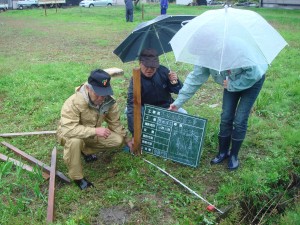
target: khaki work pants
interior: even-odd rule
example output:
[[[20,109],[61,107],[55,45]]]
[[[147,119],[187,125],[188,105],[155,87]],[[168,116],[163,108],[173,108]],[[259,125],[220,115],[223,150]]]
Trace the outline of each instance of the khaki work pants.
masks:
[[[124,143],[124,138],[117,133],[111,132],[111,135],[107,139],[100,137],[95,136],[90,138],[83,139],[73,138],[63,138],[59,141],[62,146],[64,146],[64,154],[63,159],[68,168],[68,173],[69,177],[73,180],[78,180],[84,178],[81,160],[81,153],[88,155],[96,153],[102,150],[107,150],[112,149],[121,148]]]

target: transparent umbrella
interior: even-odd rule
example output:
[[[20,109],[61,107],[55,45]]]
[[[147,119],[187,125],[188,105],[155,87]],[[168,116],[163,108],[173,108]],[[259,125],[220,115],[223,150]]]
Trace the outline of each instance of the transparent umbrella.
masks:
[[[225,6],[225,9],[211,10],[207,11],[193,19],[179,30],[170,41],[176,60],[182,62],[202,66],[220,71],[261,64],[270,64],[278,54],[287,44],[281,35],[261,16],[253,11],[236,9]]]

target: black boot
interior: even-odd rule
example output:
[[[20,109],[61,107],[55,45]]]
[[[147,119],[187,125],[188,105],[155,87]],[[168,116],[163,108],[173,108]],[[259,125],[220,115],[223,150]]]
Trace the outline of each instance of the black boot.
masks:
[[[99,158],[96,157],[98,156],[94,154],[87,155],[82,152],[81,151],[82,156],[83,156],[86,163],[90,163],[95,161]]]
[[[231,139],[230,135],[229,137],[220,137],[220,136],[218,137],[219,141],[219,152],[217,156],[213,159],[211,160],[211,164],[216,164],[220,163],[225,160],[228,156],[228,153]]]
[[[94,187],[93,183],[89,182],[87,179],[83,178],[79,180],[74,180],[75,184],[82,190],[84,190],[88,188],[89,187]]]
[[[236,140],[232,140],[232,144],[230,154],[230,156],[228,164],[228,169],[233,170],[238,168],[239,166],[238,154],[243,141],[243,140],[238,141]]]

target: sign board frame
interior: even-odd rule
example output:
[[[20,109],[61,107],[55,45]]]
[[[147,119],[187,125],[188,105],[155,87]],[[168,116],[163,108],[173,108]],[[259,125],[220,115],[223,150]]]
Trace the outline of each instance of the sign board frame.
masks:
[[[207,119],[202,118],[168,110],[164,108],[154,106],[145,104],[144,106],[142,126],[141,144],[141,148],[143,152],[168,159],[186,165],[193,167],[198,167],[201,156],[207,122]]]

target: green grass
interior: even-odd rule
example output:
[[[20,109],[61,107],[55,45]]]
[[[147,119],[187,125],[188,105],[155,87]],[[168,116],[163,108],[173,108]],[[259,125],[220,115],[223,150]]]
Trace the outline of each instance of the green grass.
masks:
[[[237,172],[228,172],[225,164],[209,166],[210,159],[217,153],[217,139],[222,93],[221,88],[210,79],[184,107],[192,115],[208,118],[208,124],[202,157],[198,168],[192,168],[146,154],[142,156],[164,169],[192,189],[222,210],[231,206],[228,216],[220,220],[218,212],[207,212],[205,203],[150,165],[140,159],[120,151],[98,153],[99,160],[91,165],[83,162],[85,175],[96,187],[82,192],[73,184],[68,185],[56,178],[55,203],[55,224],[113,224],[118,222],[108,218],[109,212],[114,212],[126,218],[125,224],[213,224],[219,223],[224,224],[296,224],[299,220],[299,176],[300,172],[299,150],[300,120],[299,116],[300,88],[299,63],[300,15],[298,10],[251,8],[261,15],[279,31],[289,44],[278,56],[269,68],[264,86],[254,107],[249,122],[249,130],[240,154],[241,166]],[[115,95],[122,111],[125,107],[127,88],[134,67],[138,66],[137,62],[123,63],[112,52],[121,41],[141,22],[152,19],[161,12],[158,4],[144,5],[144,19],[142,20],[141,4],[136,8],[133,23],[125,23],[125,7],[96,8],[88,9],[76,7],[56,10],[48,9],[46,17],[43,10],[12,10],[0,14],[0,133],[17,132],[25,132],[56,129],[62,104],[74,91],[75,87],[86,81],[90,71],[96,68],[118,67],[123,69],[125,73],[123,77],[113,77],[112,82]],[[36,174],[32,174],[8,163],[0,162],[0,224],[46,224],[49,181],[44,181],[38,168]],[[0,141],[6,141],[49,165],[51,158],[51,152],[56,143],[55,135],[17,137],[9,139],[0,138]],[[186,14],[199,15],[205,11],[216,7],[188,7],[169,4],[168,14]],[[176,71],[183,81],[192,69],[191,65],[176,62],[172,53],[167,53],[166,56],[172,70]],[[64,149],[58,145],[57,169],[67,175],[67,170],[62,158]],[[22,160],[1,145],[0,153]],[[122,123],[126,126],[125,116],[121,115]],[[161,56],[162,65],[167,61]],[[217,108],[209,108],[214,104],[218,104]]]

